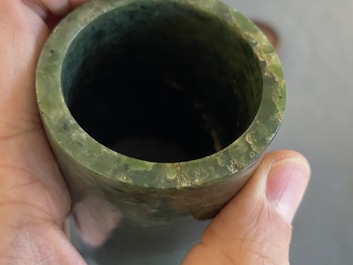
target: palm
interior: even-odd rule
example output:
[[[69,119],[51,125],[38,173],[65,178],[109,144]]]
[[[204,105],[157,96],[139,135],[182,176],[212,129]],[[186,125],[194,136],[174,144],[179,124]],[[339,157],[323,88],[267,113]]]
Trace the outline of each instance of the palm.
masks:
[[[70,199],[65,184],[46,140],[36,108],[34,82],[36,64],[40,49],[48,34],[49,30],[43,21],[27,6],[18,1],[7,0],[0,3],[0,57],[2,64],[7,66],[0,71],[0,158],[0,175],[1,179],[0,196],[0,211],[1,221],[0,232],[1,236],[0,249],[0,264],[81,264],[82,260],[69,243],[62,229],[64,220],[70,208]]]

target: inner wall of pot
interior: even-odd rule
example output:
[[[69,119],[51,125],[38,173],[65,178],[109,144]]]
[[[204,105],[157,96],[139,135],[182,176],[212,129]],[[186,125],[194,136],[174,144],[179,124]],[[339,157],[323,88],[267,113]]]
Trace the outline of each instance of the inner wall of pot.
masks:
[[[62,85],[65,101],[74,118],[85,131],[100,143],[118,152],[131,157],[154,162],[178,162],[201,158],[216,152],[232,143],[246,130],[253,120],[258,110],[262,92],[262,82],[260,66],[249,45],[233,30],[214,16],[173,2],[154,3],[141,1],[112,11],[93,21],[75,39],[68,50],[62,69]]]

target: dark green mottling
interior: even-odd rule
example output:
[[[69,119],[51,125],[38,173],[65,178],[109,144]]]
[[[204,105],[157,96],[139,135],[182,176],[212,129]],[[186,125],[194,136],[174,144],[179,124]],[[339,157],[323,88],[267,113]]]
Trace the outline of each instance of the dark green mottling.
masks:
[[[45,129],[62,171],[70,187],[74,203],[80,200],[89,193],[104,198],[118,207],[126,218],[137,220],[143,224],[162,223],[172,218],[178,218],[190,215],[201,219],[213,216],[241,187],[247,180],[261,156],[273,139],[282,121],[285,103],[285,85],[280,63],[274,50],[262,33],[244,16],[215,0],[196,0],[114,1],[93,1],[70,14],[54,31],[45,46],[37,68],[37,95],[40,112]],[[104,18],[117,14],[114,29],[121,28],[115,37],[123,36],[124,27],[128,28],[129,23],[135,23],[140,19],[148,18],[157,23],[161,16],[157,11],[163,10],[164,17],[180,11],[188,20],[183,21],[196,27],[202,25],[197,23],[195,15],[187,16],[185,9],[190,7],[197,11],[189,11],[211,21],[222,21],[220,28],[228,35],[231,31],[235,35],[224,39],[224,43],[235,44],[233,54],[227,46],[220,55],[220,59],[228,55],[225,79],[217,81],[220,87],[227,87],[224,83],[232,84],[241,82],[242,88],[245,92],[241,94],[247,102],[255,102],[252,106],[256,108],[248,112],[254,115],[245,119],[251,122],[242,133],[222,146],[222,150],[201,158],[179,163],[160,163],[138,160],[118,153],[102,145],[85,132],[71,115],[68,105],[75,97],[75,89],[68,89],[79,85],[69,83],[77,80],[84,82],[92,79],[77,76],[83,64],[86,76],[92,75],[93,68],[85,61],[79,61],[83,58],[92,58],[87,55],[87,50],[100,48],[88,42],[79,45],[79,38],[94,34],[93,40],[111,41],[108,35],[96,28],[110,29],[112,25],[104,25]],[[129,10],[132,4],[155,12],[155,16],[140,16],[138,12],[128,19],[118,16],[120,10]],[[217,39],[204,39],[207,45],[221,52]],[[208,94],[201,91],[201,87],[206,87],[211,98],[217,95],[210,86],[198,86],[198,93]],[[259,102],[250,100],[256,96],[248,92],[251,86],[257,86],[252,93],[258,93]],[[218,130],[222,134],[227,134],[227,129],[232,127],[225,118],[224,129]],[[185,26],[181,33],[192,35],[192,31]],[[232,99],[237,97],[233,94],[225,94]],[[224,102],[225,109],[234,110]],[[210,73],[206,66],[203,73]],[[227,135],[220,139],[230,139]],[[143,24],[148,27],[148,20]],[[198,35],[202,38],[207,35]],[[235,79],[228,80],[229,76]],[[66,57],[69,50],[70,56]]]

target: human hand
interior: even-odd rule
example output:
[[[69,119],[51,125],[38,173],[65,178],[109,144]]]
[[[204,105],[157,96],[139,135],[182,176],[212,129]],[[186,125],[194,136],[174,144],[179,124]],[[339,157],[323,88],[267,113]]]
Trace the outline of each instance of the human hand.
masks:
[[[0,178],[0,264],[86,264],[68,240],[63,230],[63,224],[70,208],[70,199],[68,191],[47,142],[39,117],[35,99],[35,68],[42,47],[50,32],[50,28],[46,22],[50,24],[55,23],[55,19],[66,14],[72,8],[83,2],[82,0],[22,0],[0,0],[0,60],[2,67],[0,71]]]
[[[282,265],[289,264],[289,249],[291,237],[291,223],[304,194],[310,177],[310,169],[307,160],[301,155],[293,151],[287,151],[283,150],[267,154],[249,181],[236,196],[225,207],[214,219],[204,232],[200,243],[193,248],[185,258],[183,265],[250,265],[265,264]]]
[[[1,0],[0,5],[0,60],[3,67],[0,71],[0,174],[1,181],[0,190],[0,264],[85,264],[84,260],[70,243],[63,230],[63,223],[70,209],[70,198],[67,188],[46,140],[39,117],[35,101],[34,77],[36,64],[42,47],[50,32],[51,26],[58,19],[85,0]],[[213,264],[288,264],[288,252],[291,230],[289,225],[300,202],[309,178],[309,168],[306,161],[299,154],[289,151],[281,151],[267,155],[250,181],[243,189],[223,210],[214,220],[204,233],[201,243],[194,247],[185,259],[184,265]]]

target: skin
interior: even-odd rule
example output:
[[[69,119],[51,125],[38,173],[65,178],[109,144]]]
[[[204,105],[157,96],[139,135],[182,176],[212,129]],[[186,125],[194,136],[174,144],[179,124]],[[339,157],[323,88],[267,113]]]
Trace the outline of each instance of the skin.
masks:
[[[81,0],[0,0],[0,61],[2,65],[0,72],[0,233],[0,264],[79,264],[87,264],[69,241],[63,229],[64,222],[70,211],[70,196],[48,144],[40,120],[35,101],[35,67],[42,47],[52,28],[60,18],[85,1]],[[289,264],[288,255],[291,236],[291,222],[300,203],[309,180],[310,170],[308,163],[304,157],[296,152],[283,150],[267,154],[252,178],[235,198],[219,213],[206,230],[199,244],[192,248],[184,260],[183,265],[205,265]]]

